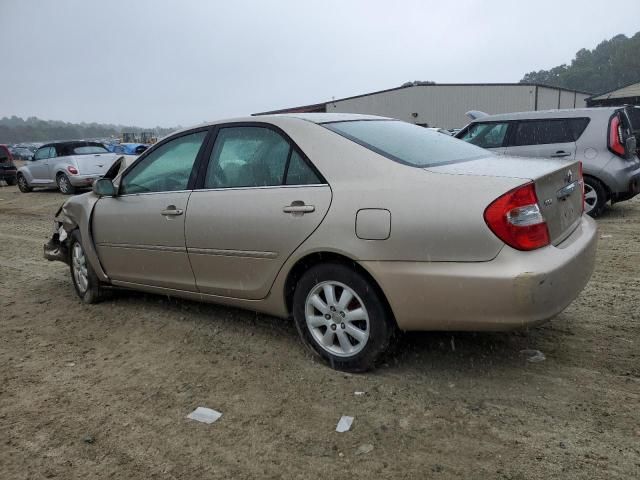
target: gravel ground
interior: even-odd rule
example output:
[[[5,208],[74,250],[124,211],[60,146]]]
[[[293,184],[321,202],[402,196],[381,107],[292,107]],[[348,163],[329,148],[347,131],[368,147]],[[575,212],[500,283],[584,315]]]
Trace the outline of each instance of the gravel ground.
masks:
[[[91,306],[80,304],[72,289],[68,267],[42,259],[42,246],[51,231],[51,217],[64,198],[52,190],[21,194],[16,187],[0,188],[0,479],[80,478],[194,479],[199,478],[470,478],[537,479],[559,478],[620,479],[640,478],[640,199],[613,206],[599,219],[600,237],[596,272],[580,297],[554,321],[530,331],[494,334],[426,333],[405,335],[387,364],[366,375],[351,375],[333,371],[318,362],[300,345],[292,322],[229,308],[131,292],[118,292],[111,301]],[[221,420],[208,426],[184,418],[197,406],[207,406],[223,412]],[[334,429],[341,415],[355,416],[352,431],[337,434]],[[542,350],[547,360],[531,363],[519,352],[524,349]]]

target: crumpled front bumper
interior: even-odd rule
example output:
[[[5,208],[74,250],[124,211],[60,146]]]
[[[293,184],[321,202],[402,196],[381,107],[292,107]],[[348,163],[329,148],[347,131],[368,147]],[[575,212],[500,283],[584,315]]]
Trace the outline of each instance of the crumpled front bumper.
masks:
[[[63,226],[63,223],[56,218],[54,222],[54,226],[51,239],[43,245],[44,253],[44,258],[50,261],[60,261],[69,264],[68,235]],[[62,206],[56,214],[57,218],[62,209]]]

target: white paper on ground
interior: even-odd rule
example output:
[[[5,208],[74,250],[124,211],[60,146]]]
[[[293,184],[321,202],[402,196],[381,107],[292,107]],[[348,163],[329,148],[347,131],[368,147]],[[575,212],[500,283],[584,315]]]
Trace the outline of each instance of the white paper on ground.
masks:
[[[222,413],[212,409],[204,407],[198,407],[186,417],[199,422],[209,424],[216,422],[222,415]]]
[[[352,424],[354,419],[354,417],[348,416],[342,416],[339,421],[336,428],[336,432],[338,432],[342,433],[350,430]]]

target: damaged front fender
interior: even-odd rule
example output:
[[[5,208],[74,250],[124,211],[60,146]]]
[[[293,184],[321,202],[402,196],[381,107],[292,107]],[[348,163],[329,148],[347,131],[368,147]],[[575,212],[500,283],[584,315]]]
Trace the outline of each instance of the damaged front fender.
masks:
[[[104,282],[108,282],[109,278],[104,271],[99,260],[91,231],[91,225],[93,210],[95,205],[100,198],[92,192],[72,197],[59,208],[54,217],[54,227],[51,239],[44,246],[44,257],[48,260],[69,263],[69,240],[72,231],[78,229],[82,240],[82,245],[86,256],[98,278]]]

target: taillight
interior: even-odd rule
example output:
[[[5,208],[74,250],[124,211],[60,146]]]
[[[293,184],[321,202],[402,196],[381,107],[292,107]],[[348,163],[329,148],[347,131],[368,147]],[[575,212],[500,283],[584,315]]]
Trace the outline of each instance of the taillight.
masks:
[[[67,170],[70,174],[74,175],[78,174],[78,171],[75,167],[71,166],[67,166]]]
[[[619,114],[614,114],[610,119],[609,123],[608,142],[608,148],[614,153],[620,156],[625,156],[625,147],[622,141],[622,125],[621,120]]]
[[[495,200],[485,209],[484,216],[485,221],[494,234],[508,245],[518,250],[532,250],[546,246],[550,243],[550,239],[547,225],[538,205],[534,184],[529,183],[506,193]]]

